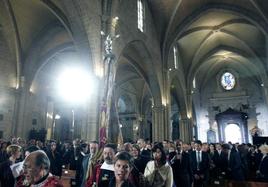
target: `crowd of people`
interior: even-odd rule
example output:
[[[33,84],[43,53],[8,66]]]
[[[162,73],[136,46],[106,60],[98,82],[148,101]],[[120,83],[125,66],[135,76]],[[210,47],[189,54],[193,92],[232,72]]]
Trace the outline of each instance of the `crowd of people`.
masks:
[[[214,184],[219,184],[224,180],[268,182],[268,145],[264,144],[259,146],[248,144],[217,143],[213,144],[203,143],[199,140],[188,143],[179,140],[173,141],[152,142],[140,139],[135,142],[128,142],[121,145],[110,143],[100,146],[97,141],[88,142],[79,140],[75,140],[72,142],[59,143],[55,141],[48,141],[45,143],[39,141],[31,140],[28,143],[20,138],[14,138],[10,141],[0,140],[0,187],[21,187],[25,186],[48,187],[59,187],[63,186],[61,182],[62,168],[76,171],[75,178],[72,184],[78,187],[173,187],[197,187],[208,186]]]

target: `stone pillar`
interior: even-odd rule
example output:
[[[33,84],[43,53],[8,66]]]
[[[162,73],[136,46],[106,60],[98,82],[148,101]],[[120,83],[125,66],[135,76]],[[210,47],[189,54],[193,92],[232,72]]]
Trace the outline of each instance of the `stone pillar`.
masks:
[[[28,128],[29,124],[27,126],[27,112],[29,112],[29,108],[27,107],[27,103],[29,95],[29,88],[27,87],[21,87],[19,89],[17,97],[18,97],[18,104],[15,106],[18,107],[14,110],[16,110],[15,115],[16,126],[14,130],[14,134],[15,136],[19,136],[25,139],[29,138],[28,137],[28,134],[27,134],[30,129]]]
[[[17,133],[17,127],[18,129],[17,121],[18,111],[19,113],[18,107],[19,109],[18,105],[19,107],[20,92],[18,90],[14,90],[13,94],[14,96],[14,105],[12,119],[11,131],[8,137],[8,138],[12,136],[15,136]]]
[[[83,107],[83,113],[81,119],[81,126],[80,133],[81,139],[89,140],[87,138],[87,132],[88,128],[87,130],[88,118],[88,111],[90,111],[91,105],[90,107],[87,103],[87,105],[84,109]]]
[[[87,120],[86,127],[83,127],[86,129],[86,133],[85,137],[81,137],[83,138],[91,141],[92,140],[97,140],[98,142],[99,129],[99,125],[98,127],[99,121],[99,110],[100,106],[99,90],[97,87],[96,90],[92,95],[90,98],[88,106]]]
[[[191,120],[187,118],[182,118],[184,119],[180,119],[179,123],[180,127],[180,138],[185,142],[190,142],[192,139],[192,125]]]
[[[54,102],[49,98],[47,98],[46,109],[46,119],[45,124],[46,122],[45,126],[47,131],[47,134],[46,139],[49,140],[54,138],[55,130],[56,121],[54,111]]]
[[[265,85],[268,84],[268,80],[267,83],[261,88],[263,88],[264,98],[265,101],[267,105],[268,103],[268,85]]]
[[[169,125],[167,124],[165,124],[166,119],[165,121],[166,116],[165,113],[166,113],[166,109],[165,106],[161,105],[162,106],[154,106],[152,109],[152,118],[153,123],[152,128],[152,141],[161,141],[165,139],[168,139],[169,129]]]

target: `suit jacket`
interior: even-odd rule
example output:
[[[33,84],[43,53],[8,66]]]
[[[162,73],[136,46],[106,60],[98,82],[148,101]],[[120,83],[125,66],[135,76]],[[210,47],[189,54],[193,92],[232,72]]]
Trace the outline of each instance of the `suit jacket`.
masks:
[[[231,170],[231,176],[233,180],[244,180],[244,177],[242,169],[242,164],[241,159],[238,153],[236,152],[231,152],[230,157],[229,163],[229,167]]]
[[[231,150],[229,161],[228,158],[228,154],[222,154],[221,159],[222,165],[222,169],[226,174],[226,176],[228,179],[241,181],[244,180],[244,175],[243,175],[241,159],[240,158],[239,153],[232,151]]]
[[[90,161],[91,157],[91,154],[87,154],[89,155],[84,156],[82,162],[81,168],[80,171],[80,175],[81,187],[84,187],[86,183],[87,177],[86,179],[86,175],[88,171],[88,165]]]
[[[9,187],[10,185],[10,187],[14,186],[15,182],[15,180],[13,176],[12,172],[10,168],[11,164],[12,164],[10,160],[7,160],[5,161],[0,164],[0,186],[5,187]]]
[[[198,169],[198,165],[196,155],[196,151],[192,151],[191,153],[191,157],[192,165],[193,174],[196,174],[201,175],[201,174],[206,176],[208,173],[210,164],[209,157],[208,153],[206,152],[201,151],[202,157],[202,159],[199,165],[199,171]]]
[[[264,157],[264,160],[263,158],[260,164],[259,169],[259,170],[261,174],[262,180],[264,182],[268,182],[268,156]]]
[[[55,150],[54,155],[54,157],[51,151],[50,149],[47,153],[47,155],[50,161],[50,171],[53,175],[60,176],[61,178],[62,172],[62,160],[61,155],[57,152]]]
[[[70,158],[70,170],[76,170],[76,166],[79,153],[80,150],[76,147],[77,148],[72,147],[70,151],[71,151]]]
[[[69,148],[69,150],[63,149],[62,153],[61,151],[62,157],[62,164],[66,165],[70,164],[72,156],[72,152]]]
[[[151,151],[146,149],[143,149],[142,151],[141,149],[140,156],[145,158],[146,159],[151,160],[152,155],[151,157]]]
[[[191,185],[192,177],[193,175],[191,163],[191,159],[190,154],[186,153],[187,152],[182,152],[181,155],[181,159],[177,159],[171,160],[171,165],[173,172],[174,177],[174,181],[177,187],[190,187]]]
[[[254,157],[255,169],[258,170],[263,156],[263,154],[259,151],[254,153]]]
[[[138,158],[134,159],[134,166],[131,172],[133,179],[133,183],[135,186],[139,186],[140,180],[140,176],[141,172],[143,175],[146,166],[149,161],[150,161],[149,159],[144,157],[138,156]]]
[[[82,181],[83,179],[83,175],[82,177],[83,173],[83,170],[81,169],[82,167],[82,163],[84,159],[85,156],[86,158],[86,155],[83,155],[81,152],[78,156],[78,158],[76,166],[76,174],[75,178],[76,180],[76,184],[77,186],[81,186]]]
[[[220,168],[220,164],[221,166],[220,161],[220,155],[218,151],[216,150],[211,158],[213,162],[214,163],[216,168]]]

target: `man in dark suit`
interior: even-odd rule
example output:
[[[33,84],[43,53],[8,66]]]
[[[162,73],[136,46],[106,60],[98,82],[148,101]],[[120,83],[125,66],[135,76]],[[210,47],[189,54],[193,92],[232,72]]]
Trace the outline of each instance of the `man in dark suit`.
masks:
[[[191,187],[191,184],[193,180],[192,178],[193,176],[191,164],[191,159],[190,154],[182,150],[178,149],[177,152],[177,153],[171,160],[171,166],[173,171],[174,179],[174,180],[176,187]]]
[[[230,146],[227,144],[223,144],[222,147],[222,153],[221,160],[223,168],[222,168],[223,170],[226,174],[226,178],[232,180],[242,181],[245,179],[243,173],[242,169],[242,165],[240,157],[238,153],[234,151],[231,151]]]
[[[209,166],[210,161],[209,160],[209,156],[207,152],[205,152],[201,151],[202,147],[202,143],[200,140],[196,140],[198,141],[195,141],[195,151],[192,151],[191,154],[192,166],[194,181],[194,187],[203,187],[206,183],[208,178],[209,168],[210,164]]]
[[[151,159],[151,151],[146,148],[146,141],[145,143],[144,139],[139,139],[137,142],[137,143],[140,148],[140,153],[141,157],[143,157],[147,159]]]
[[[82,169],[81,171],[83,159],[87,156],[88,148],[88,144],[84,143],[82,143],[79,147],[80,152],[78,156],[76,167],[77,167],[76,170],[76,177],[75,175],[76,186],[80,186],[82,182],[82,177],[81,179],[82,173]]]

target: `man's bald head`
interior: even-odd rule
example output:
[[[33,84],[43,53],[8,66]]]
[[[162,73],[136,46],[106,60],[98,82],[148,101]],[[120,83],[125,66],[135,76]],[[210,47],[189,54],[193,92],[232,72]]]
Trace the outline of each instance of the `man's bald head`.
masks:
[[[50,161],[48,157],[44,151],[36,151],[36,158],[35,162],[36,160],[35,164],[37,167],[41,166],[48,171],[49,171],[50,167]]]
[[[24,165],[24,171],[27,179],[31,182],[35,182],[39,180],[43,177],[49,173],[50,166],[50,162],[49,159],[44,151],[40,150],[38,150],[31,153],[25,158]]]

